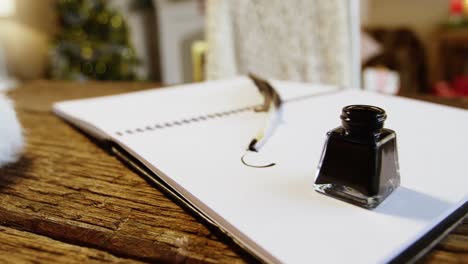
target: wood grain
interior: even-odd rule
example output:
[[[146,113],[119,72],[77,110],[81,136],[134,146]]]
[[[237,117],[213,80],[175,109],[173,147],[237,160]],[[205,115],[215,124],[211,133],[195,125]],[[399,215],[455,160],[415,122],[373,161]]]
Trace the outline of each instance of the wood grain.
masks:
[[[1,243],[0,252],[0,263],[68,263],[72,264],[91,263],[121,263],[136,264],[141,262],[117,257],[102,251],[73,245],[54,240],[46,237],[10,228],[0,226],[0,239]]]
[[[46,240],[72,263],[97,254],[104,254],[102,258],[95,260],[104,262],[121,261],[209,263],[241,263],[253,261],[248,255],[222,240],[196,219],[110,155],[84,135],[52,114],[50,105],[56,101],[127,92],[155,86],[147,83],[89,83],[83,84],[63,82],[35,81],[26,84],[9,94],[15,101],[19,117],[24,127],[27,140],[27,147],[21,160],[0,170],[0,225],[5,231],[0,237],[7,237],[8,241],[18,239],[17,246],[25,256],[38,256],[38,262],[49,262],[39,257],[49,248],[29,248],[26,243]],[[445,262],[456,263],[465,260],[468,252],[468,223],[464,222],[421,261],[431,263]],[[12,244],[0,243],[0,253],[8,251]],[[0,254],[0,259],[17,256]]]

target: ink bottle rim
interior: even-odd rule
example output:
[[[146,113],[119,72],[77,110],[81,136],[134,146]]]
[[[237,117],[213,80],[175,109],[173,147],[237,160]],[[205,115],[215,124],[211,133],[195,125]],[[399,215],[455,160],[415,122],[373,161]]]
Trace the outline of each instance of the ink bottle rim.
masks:
[[[381,129],[382,129],[387,116],[385,111],[381,108],[375,106],[369,105],[349,105],[342,108],[342,113],[340,117],[342,121],[342,125],[345,129],[347,135],[361,137],[380,134]]]

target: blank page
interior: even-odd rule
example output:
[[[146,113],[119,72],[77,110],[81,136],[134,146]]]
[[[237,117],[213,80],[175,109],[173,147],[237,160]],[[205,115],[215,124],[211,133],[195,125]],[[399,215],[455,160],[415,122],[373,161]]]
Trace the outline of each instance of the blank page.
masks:
[[[136,136],[123,136],[117,140],[139,155],[150,167],[157,168],[167,180],[207,214],[214,216],[216,222],[235,233],[253,248],[272,255],[272,261],[299,263],[309,260],[319,263],[343,263],[351,259],[357,263],[385,262],[394,257],[467,200],[467,181],[465,164],[468,150],[468,115],[466,111],[403,99],[361,92],[343,92],[337,94],[320,96],[286,105],[283,123],[277,133],[264,148],[262,154],[278,164],[274,167],[259,169],[243,166],[240,158],[262,119],[260,115],[251,112],[195,124],[157,131]],[[356,103],[374,104],[386,109],[389,117],[386,126],[397,131],[402,185],[375,210],[367,210],[314,192],[313,182],[327,131],[340,125],[339,114],[343,106]]]

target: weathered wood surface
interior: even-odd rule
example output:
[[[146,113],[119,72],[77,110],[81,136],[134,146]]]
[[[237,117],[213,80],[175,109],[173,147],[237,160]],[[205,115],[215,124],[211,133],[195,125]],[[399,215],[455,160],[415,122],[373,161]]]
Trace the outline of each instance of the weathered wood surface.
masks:
[[[36,263],[40,262],[45,263],[69,263],[71,264],[94,263],[143,263],[138,261],[116,257],[106,252],[94,249],[69,244],[54,240],[50,238],[27,232],[21,231],[14,229],[0,226],[0,239],[1,243],[0,252],[0,263]]]
[[[65,262],[120,262],[136,261],[149,262],[226,263],[240,263],[251,260],[244,253],[223,242],[201,223],[103,150],[81,133],[65,123],[50,112],[52,102],[61,100],[127,92],[150,87],[155,85],[142,83],[90,83],[82,84],[63,82],[35,81],[24,85],[10,94],[15,101],[19,117],[26,131],[27,147],[22,159],[17,163],[0,170],[0,261],[13,262]],[[468,259],[468,222],[465,221],[431,252],[422,262],[435,263],[443,262],[462,263]],[[468,108],[468,102],[458,100],[454,103]],[[36,243],[42,246],[31,246]]]

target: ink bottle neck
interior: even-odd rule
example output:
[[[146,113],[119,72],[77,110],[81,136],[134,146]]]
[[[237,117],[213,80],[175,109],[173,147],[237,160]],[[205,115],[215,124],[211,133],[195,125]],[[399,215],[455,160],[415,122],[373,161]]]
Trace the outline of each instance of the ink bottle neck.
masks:
[[[362,138],[366,138],[378,136],[381,132],[383,127],[384,122],[386,119],[386,114],[384,110],[378,107],[367,105],[351,105],[343,108],[341,116],[342,124],[345,130],[346,135],[351,137]]]

